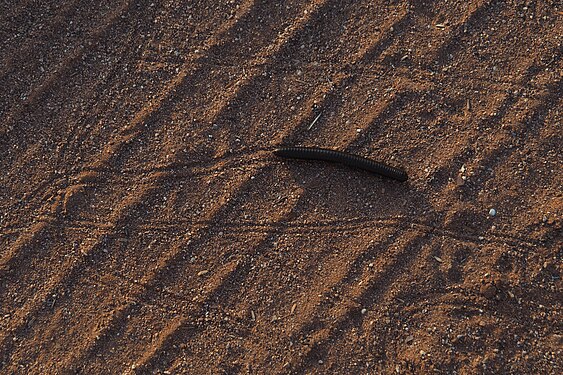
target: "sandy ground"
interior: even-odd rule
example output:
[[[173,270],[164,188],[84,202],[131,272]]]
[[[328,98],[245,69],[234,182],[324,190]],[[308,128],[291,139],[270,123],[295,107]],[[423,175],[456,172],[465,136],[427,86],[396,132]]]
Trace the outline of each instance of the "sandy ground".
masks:
[[[251,1],[9,1],[0,1],[0,372],[4,374],[110,373],[273,374],[477,373],[558,374],[563,373],[563,327],[561,282],[563,191],[563,4],[559,1]],[[403,184],[336,164],[278,159],[271,152],[281,145],[316,146],[350,152],[407,169],[410,180]]]

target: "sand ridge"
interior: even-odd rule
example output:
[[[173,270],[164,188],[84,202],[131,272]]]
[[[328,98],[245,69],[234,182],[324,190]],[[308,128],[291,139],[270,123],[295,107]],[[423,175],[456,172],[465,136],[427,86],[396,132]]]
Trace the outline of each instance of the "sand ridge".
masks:
[[[70,0],[55,4],[24,1],[0,5],[0,165],[4,172],[0,177],[0,372],[5,373],[491,373],[561,373],[561,217],[563,205],[561,162],[563,8],[556,2],[522,1],[316,1],[266,2],[247,0],[206,2],[152,1],[90,2]],[[350,152],[406,169],[410,180],[403,184],[339,165],[279,159],[271,152],[281,146],[325,147]]]

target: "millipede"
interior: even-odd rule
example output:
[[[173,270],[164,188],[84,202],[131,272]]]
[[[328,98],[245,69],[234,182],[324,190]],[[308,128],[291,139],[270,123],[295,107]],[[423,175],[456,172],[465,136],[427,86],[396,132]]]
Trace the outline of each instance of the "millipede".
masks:
[[[408,179],[407,173],[402,169],[394,167],[360,156],[344,152],[329,149],[308,147],[283,147],[275,150],[274,155],[285,158],[313,160],[341,163],[341,164],[360,169],[382,176],[403,182]]]

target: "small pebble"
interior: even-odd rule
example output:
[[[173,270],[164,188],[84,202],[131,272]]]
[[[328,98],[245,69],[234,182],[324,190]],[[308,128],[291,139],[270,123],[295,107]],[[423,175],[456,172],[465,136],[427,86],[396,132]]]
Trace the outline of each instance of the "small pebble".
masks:
[[[363,315],[366,314],[367,310],[368,309],[363,308],[361,311],[362,316]]]
[[[495,297],[497,293],[497,289],[494,283],[485,283],[481,285],[480,289],[480,293],[485,297],[489,299],[491,299]]]
[[[494,217],[496,214],[497,213],[495,209],[493,208],[492,207],[489,211],[489,215],[492,217]]]

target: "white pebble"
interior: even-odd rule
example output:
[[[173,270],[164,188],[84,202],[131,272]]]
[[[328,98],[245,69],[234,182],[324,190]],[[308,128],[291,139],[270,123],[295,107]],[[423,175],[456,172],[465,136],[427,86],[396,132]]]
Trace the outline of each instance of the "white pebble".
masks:
[[[363,308],[361,311],[362,316],[363,315],[366,314],[367,310],[368,309]]]
[[[493,217],[494,216],[495,216],[497,212],[496,211],[494,208],[491,208],[489,211],[489,215]]]

